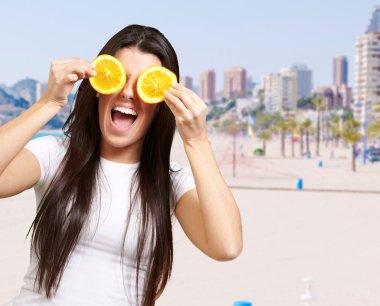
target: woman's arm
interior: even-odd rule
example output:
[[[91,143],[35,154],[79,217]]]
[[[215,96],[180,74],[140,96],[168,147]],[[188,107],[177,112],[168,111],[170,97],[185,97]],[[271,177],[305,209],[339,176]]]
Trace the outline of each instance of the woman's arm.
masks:
[[[51,65],[47,89],[43,97],[29,108],[23,112],[17,117],[4,125],[0,126],[0,198],[11,196],[16,194],[34,185],[38,180],[40,173],[37,159],[27,150],[24,147],[40,129],[64,107],[67,105],[67,98],[73,87],[75,82],[86,77],[93,76],[96,72],[91,69],[91,63],[78,59],[67,59],[60,61],[53,61]]]
[[[58,107],[51,103],[40,100],[16,118],[0,127],[0,199],[16,195],[33,186],[37,183],[40,177],[40,168],[39,163],[35,156],[28,150],[23,148],[27,142],[59,111]]]
[[[184,230],[191,240],[206,253],[216,259],[223,260],[233,259],[241,253],[243,247],[242,236],[242,224],[239,210],[232,194],[220,172],[206,133],[206,118],[207,108],[204,102],[190,90],[178,84],[174,84],[172,89],[165,93],[166,102],[174,114],[177,122],[177,127],[183,141],[185,150],[190,163],[196,185],[196,193],[191,196],[183,196],[191,203],[184,203],[182,198],[176,209],[176,214],[181,225],[185,225]],[[185,220],[188,216],[192,216],[193,220]]]
[[[22,113],[19,116],[0,127],[0,171],[0,176],[5,169],[15,157],[41,128],[61,109],[59,107],[48,101],[40,100]]]

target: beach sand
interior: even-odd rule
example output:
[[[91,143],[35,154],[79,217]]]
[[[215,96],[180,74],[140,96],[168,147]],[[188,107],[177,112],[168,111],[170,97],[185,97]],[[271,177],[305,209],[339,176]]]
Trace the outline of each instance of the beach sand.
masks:
[[[380,163],[372,165],[362,165],[359,161],[357,174],[350,171],[349,150],[341,148],[335,151],[334,159],[330,158],[331,150],[321,146],[322,156],[308,160],[298,156],[298,145],[296,158],[280,158],[279,141],[268,143],[268,156],[264,158],[253,158],[251,152],[260,144],[240,137],[236,142],[237,164],[234,178],[232,160],[232,137],[212,134],[210,139],[221,170],[235,197],[241,213],[243,224],[244,250],[237,259],[227,262],[218,262],[207,257],[192,244],[183,232],[177,221],[174,226],[174,263],[172,277],[158,302],[157,306],[192,306],[199,305],[232,306],[235,300],[249,300],[255,305],[266,306],[279,305],[284,306],[305,305],[300,299],[304,292],[303,278],[308,277],[314,280],[312,291],[316,298],[311,305],[380,306],[379,276],[380,264],[380,201]],[[34,190],[30,189],[16,196],[0,200],[0,305],[4,305],[14,296],[18,294],[29,260],[29,240],[25,240],[25,236],[34,216],[35,210]],[[173,159],[188,165],[181,141],[177,134],[173,148]],[[296,190],[297,180],[302,177],[305,190]],[[318,167],[319,160],[323,161],[323,168]],[[289,145],[286,154],[290,156]]]

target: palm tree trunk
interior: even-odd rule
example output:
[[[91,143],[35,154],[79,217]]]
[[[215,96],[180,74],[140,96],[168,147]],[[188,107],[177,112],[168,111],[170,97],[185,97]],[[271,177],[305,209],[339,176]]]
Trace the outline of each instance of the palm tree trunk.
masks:
[[[263,155],[266,156],[266,142],[267,141],[263,140],[263,153],[264,151]]]
[[[356,143],[352,144],[352,171],[355,172],[356,172],[356,161],[355,146],[356,148],[355,144]]]
[[[335,153],[338,149],[338,137],[334,136],[332,136],[331,144],[332,150],[334,153],[335,155]]]
[[[307,129],[306,134],[306,150],[309,155],[310,152],[310,145],[309,136],[309,132]]]
[[[282,157],[285,157],[285,132],[283,131],[281,131],[281,151]]]
[[[291,150],[292,158],[296,157],[295,156],[295,145],[294,138],[295,137],[291,136]]]
[[[326,138],[325,147],[328,148],[330,143],[330,129],[327,125],[326,123]]]
[[[319,156],[320,139],[320,128],[321,130],[320,124],[321,126],[320,122],[321,116],[320,112],[321,113],[319,109],[318,108],[317,117],[317,123],[316,140],[316,156]]]
[[[300,132],[300,156],[304,155],[303,154],[304,145],[303,132]]]

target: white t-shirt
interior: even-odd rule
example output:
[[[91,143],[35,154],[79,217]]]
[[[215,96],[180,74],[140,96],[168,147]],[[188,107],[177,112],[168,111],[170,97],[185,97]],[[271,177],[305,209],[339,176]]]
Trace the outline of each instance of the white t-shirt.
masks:
[[[33,286],[35,278],[37,265],[35,254],[32,249],[30,264],[24,279],[25,284],[21,288],[19,295],[12,300],[12,306],[29,305],[49,305],[66,306],[79,305],[83,306],[92,305],[128,305],[137,306],[135,281],[136,269],[133,259],[137,249],[138,213],[137,209],[133,209],[125,242],[124,275],[122,271],[121,258],[122,241],[124,234],[130,202],[130,186],[133,173],[137,169],[138,164],[126,164],[114,162],[101,157],[101,168],[100,175],[104,184],[99,184],[93,199],[90,217],[85,226],[79,241],[69,258],[56,294],[52,299],[46,299],[44,295],[34,291]],[[40,163],[41,175],[39,182],[34,186],[37,206],[58,167],[66,151],[68,143],[67,138],[52,136],[45,136],[31,140],[25,147],[35,155]],[[180,171],[173,174],[176,203],[184,193],[196,187],[190,167],[182,167],[175,162],[171,162],[171,169]],[[141,294],[145,277],[148,258],[148,253],[146,249],[143,254],[139,275],[139,304],[142,298]]]

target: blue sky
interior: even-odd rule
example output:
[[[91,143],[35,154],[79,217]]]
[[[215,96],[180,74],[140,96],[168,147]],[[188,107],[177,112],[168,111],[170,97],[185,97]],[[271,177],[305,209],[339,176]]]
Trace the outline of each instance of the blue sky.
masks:
[[[299,0],[277,1],[272,0],[258,1],[237,0],[231,1],[200,0],[188,1],[118,1],[71,1],[12,1],[2,2],[0,24],[1,31],[0,82],[10,85],[23,78],[30,77],[46,83],[51,60],[69,57],[79,57],[91,61],[111,36],[127,25],[135,23],[156,27],[167,36],[176,50],[180,61],[181,75],[191,75],[197,85],[200,73],[205,69],[214,68],[217,74],[217,90],[221,90],[224,69],[233,66],[244,66],[255,81],[260,81],[264,74],[275,72],[294,63],[305,63],[314,71],[314,85],[326,85],[332,82],[332,57],[345,54],[349,60],[349,82],[353,85],[355,41],[366,29],[375,4],[373,1],[361,0],[348,1],[336,0],[303,1]]]

